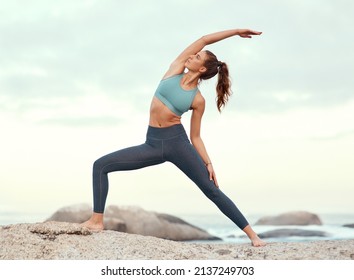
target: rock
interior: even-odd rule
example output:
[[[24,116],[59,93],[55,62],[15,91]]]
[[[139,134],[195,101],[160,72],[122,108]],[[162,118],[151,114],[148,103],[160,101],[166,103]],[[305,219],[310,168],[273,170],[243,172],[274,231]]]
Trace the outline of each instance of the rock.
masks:
[[[88,204],[75,204],[77,205],[73,205],[61,208],[55,212],[52,216],[51,216],[45,221],[57,221],[62,222],[77,223],[81,223],[88,220],[91,216],[92,212],[92,207]]]
[[[151,236],[178,241],[197,240],[215,240],[219,239],[203,230],[190,224],[179,218],[171,215],[147,211],[144,210],[139,207],[134,207],[130,206],[128,207],[108,206],[105,213],[109,217],[115,217],[125,222],[126,226],[126,232],[147,236]]]
[[[263,217],[254,224],[259,225],[322,225],[322,223],[318,215],[309,212],[303,211],[292,211],[294,212],[289,212],[281,214],[277,216],[269,216]]]
[[[354,228],[354,224],[346,224],[344,225],[343,226],[343,227]]]
[[[192,225],[177,217],[168,214],[146,211],[139,207],[128,206],[124,207],[112,206],[107,207],[105,212],[104,225],[106,230],[112,230],[129,233],[150,236],[178,241],[197,240],[220,240],[220,238],[211,235],[202,229]],[[53,214],[47,221],[55,221],[64,222],[81,223],[89,219],[91,215],[91,207],[87,204],[80,204],[62,208]]]
[[[234,244],[177,242],[153,237],[130,234],[108,230],[97,232],[89,232],[75,224],[59,222],[48,222],[35,224],[19,224],[0,227],[0,260],[231,260],[235,259],[244,260],[348,260],[354,259],[354,240],[328,240],[309,242],[279,242],[269,243],[264,247],[258,248],[252,247],[250,243],[242,244]]]
[[[111,217],[109,217],[104,219],[104,228],[107,230],[112,230],[122,232],[127,232],[127,227],[126,223],[122,220],[117,218]]]
[[[230,250],[224,249],[220,249],[215,252],[218,253],[220,255],[227,255],[233,252]]]
[[[258,234],[260,238],[277,238],[281,237],[300,236],[310,236],[323,237],[327,236],[327,233],[323,231],[308,230],[296,229],[290,229],[285,228],[281,229],[278,229],[265,232]]]

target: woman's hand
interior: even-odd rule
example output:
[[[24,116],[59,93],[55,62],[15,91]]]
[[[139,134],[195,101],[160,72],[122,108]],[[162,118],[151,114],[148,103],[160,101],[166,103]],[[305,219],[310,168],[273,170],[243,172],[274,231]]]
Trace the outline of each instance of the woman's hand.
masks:
[[[214,171],[213,167],[211,163],[208,163],[206,166],[209,173],[209,177],[212,182],[213,180],[215,185],[218,189],[219,188],[218,181],[217,183],[216,175]]]
[[[238,34],[240,37],[247,38],[252,38],[252,35],[260,35],[263,33],[261,32],[260,32],[248,29],[238,29]]]

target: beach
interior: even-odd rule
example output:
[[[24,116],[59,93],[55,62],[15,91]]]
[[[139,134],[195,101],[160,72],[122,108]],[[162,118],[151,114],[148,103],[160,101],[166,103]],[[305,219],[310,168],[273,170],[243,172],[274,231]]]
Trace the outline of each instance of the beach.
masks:
[[[177,242],[149,236],[144,236],[107,230],[96,232],[92,232],[76,224],[59,222],[49,222],[45,223],[34,223],[9,225],[0,227],[0,259],[5,260],[124,260],[354,260],[354,239],[342,240],[325,240],[306,242],[270,242],[265,247],[255,248],[248,243],[240,244],[221,244],[186,242]]]

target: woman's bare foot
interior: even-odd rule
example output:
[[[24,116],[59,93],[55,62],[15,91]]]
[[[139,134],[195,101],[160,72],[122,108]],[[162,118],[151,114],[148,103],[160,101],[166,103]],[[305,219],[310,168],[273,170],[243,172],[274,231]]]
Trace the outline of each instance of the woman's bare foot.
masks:
[[[258,236],[253,230],[250,225],[247,225],[243,230],[247,235],[251,241],[251,242],[254,247],[258,247],[265,246],[266,244],[265,242],[261,240]]]
[[[258,235],[255,236],[255,237],[251,239],[252,245],[255,247],[261,247],[266,245],[266,242],[265,242],[258,237]]]
[[[103,220],[103,214],[97,213],[93,213],[90,219],[87,221],[79,225],[81,226],[89,229],[95,231],[100,231],[104,229]]]

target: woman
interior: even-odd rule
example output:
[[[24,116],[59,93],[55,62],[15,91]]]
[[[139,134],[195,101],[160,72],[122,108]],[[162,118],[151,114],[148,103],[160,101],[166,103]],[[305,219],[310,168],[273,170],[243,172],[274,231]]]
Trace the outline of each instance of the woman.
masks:
[[[220,190],[212,164],[200,135],[201,122],[205,107],[205,100],[197,87],[200,81],[209,79],[218,74],[217,90],[217,107],[219,111],[226,103],[231,92],[228,68],[224,62],[220,62],[212,52],[202,50],[206,46],[235,35],[249,39],[253,35],[258,35],[262,33],[246,29],[234,29],[210,34],[202,37],[186,48],[172,63],[160,83],[151,102],[149,125],[145,144],[120,150],[107,155],[95,161],[93,168],[93,184],[94,206],[92,217],[82,225],[90,229],[97,230],[103,230],[103,216],[108,189],[108,172],[137,169],[170,161],[186,174],[190,179],[194,181],[204,194],[217,205],[219,209],[247,234],[251,241],[253,246],[261,246],[266,245],[252,229],[245,218],[232,201]],[[181,123],[181,115],[189,109],[193,110],[191,118],[190,134],[191,144]]]

